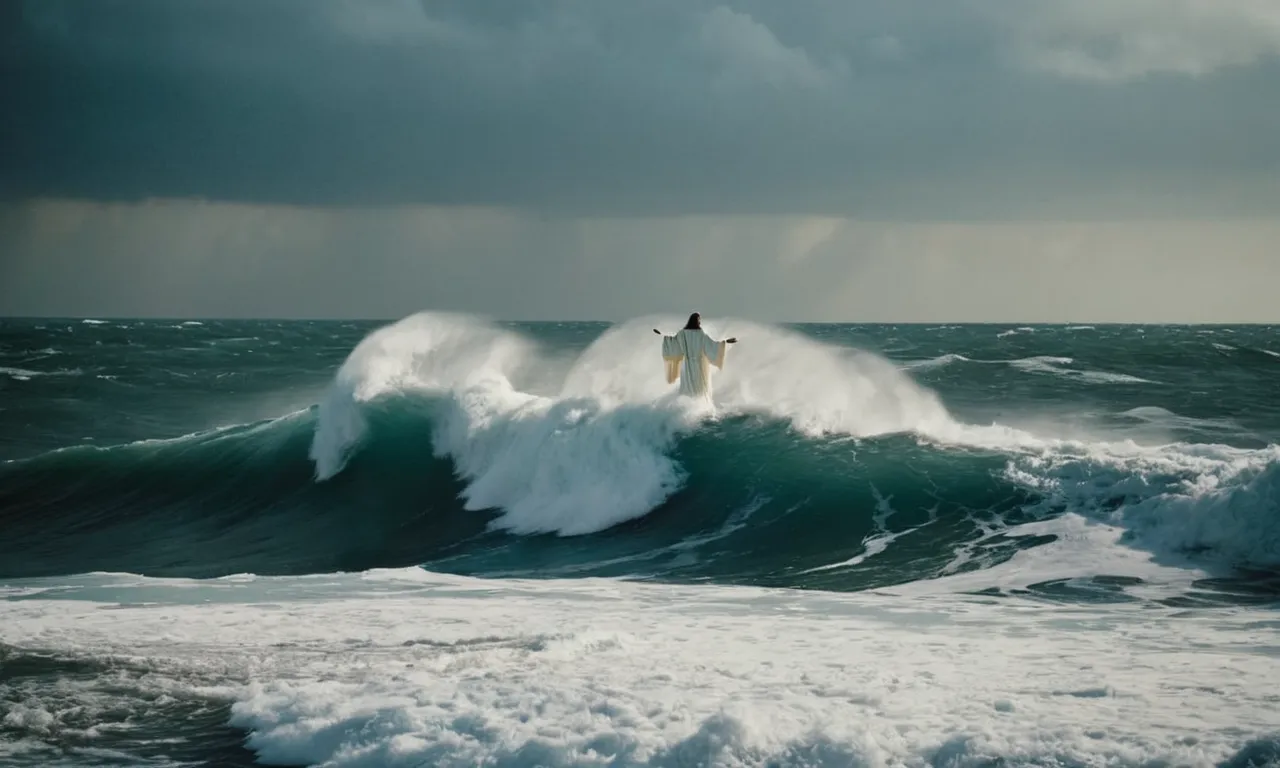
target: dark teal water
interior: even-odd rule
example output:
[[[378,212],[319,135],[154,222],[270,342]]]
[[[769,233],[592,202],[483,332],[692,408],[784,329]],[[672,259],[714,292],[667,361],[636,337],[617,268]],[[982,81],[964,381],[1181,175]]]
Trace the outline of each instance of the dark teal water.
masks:
[[[562,521],[525,536],[501,529],[504,508],[465,509],[468,480],[438,441],[456,399],[446,391],[397,388],[358,404],[365,429],[357,449],[338,475],[318,483],[311,450],[326,393],[347,356],[380,322],[5,320],[0,332],[0,579],[104,571],[204,578],[236,573],[301,574],[413,565],[472,575],[573,576],[600,575],[856,590],[988,567],[1056,539],[1054,534],[1023,535],[1020,525],[1068,513],[1124,530],[1122,544],[1160,563],[1188,563],[1213,575],[1202,583],[1231,600],[1272,600],[1280,557],[1280,327],[810,325],[792,329],[838,353],[858,349],[883,357],[941,402],[957,425],[1016,428],[1039,442],[945,439],[912,428],[880,434],[806,434],[784,415],[735,408],[652,449],[681,473],[676,487],[641,514],[578,536]],[[511,335],[540,345],[544,357],[573,361],[608,328],[600,323],[504,324]],[[532,462],[589,436],[550,429],[456,437],[453,442],[490,453],[518,449]],[[569,479],[562,497],[540,485],[542,504],[570,517],[606,514]],[[646,440],[622,420],[609,440]],[[1091,599],[1113,592],[1106,572],[1097,572]],[[770,376],[803,380],[810,372],[777,365]],[[836,379],[827,388],[874,386]]]

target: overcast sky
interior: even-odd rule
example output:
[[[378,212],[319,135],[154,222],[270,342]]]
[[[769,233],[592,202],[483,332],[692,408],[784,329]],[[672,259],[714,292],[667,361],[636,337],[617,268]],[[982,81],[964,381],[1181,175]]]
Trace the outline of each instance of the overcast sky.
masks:
[[[1264,287],[1280,284],[1280,8],[1276,0],[709,0],[428,0],[186,0],[33,0],[0,5],[0,314],[392,317],[434,307],[516,318],[615,318],[691,308],[770,320],[1280,321],[1280,305]]]

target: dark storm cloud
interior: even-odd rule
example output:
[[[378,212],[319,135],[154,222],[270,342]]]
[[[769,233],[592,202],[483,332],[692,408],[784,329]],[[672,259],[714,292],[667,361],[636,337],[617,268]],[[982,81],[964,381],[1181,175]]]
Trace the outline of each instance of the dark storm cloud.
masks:
[[[1268,6],[1243,0],[1164,6],[1144,0],[1050,2],[765,2],[573,0],[527,3],[504,0],[349,0],[33,0],[4,4],[0,185],[6,197],[86,197],[109,200],[183,196],[250,202],[339,205],[426,204],[510,205],[582,213],[779,212],[927,216],[1111,213],[1120,210],[1214,213],[1276,210],[1280,146],[1280,99],[1274,99],[1280,31]]]

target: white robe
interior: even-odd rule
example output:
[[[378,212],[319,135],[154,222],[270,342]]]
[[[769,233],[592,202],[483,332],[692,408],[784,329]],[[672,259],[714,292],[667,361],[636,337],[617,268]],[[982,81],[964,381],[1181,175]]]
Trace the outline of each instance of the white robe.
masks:
[[[680,394],[711,399],[710,364],[722,369],[727,348],[727,342],[712,340],[702,329],[683,329],[674,336],[664,336],[662,353],[665,364],[667,384],[680,378]]]

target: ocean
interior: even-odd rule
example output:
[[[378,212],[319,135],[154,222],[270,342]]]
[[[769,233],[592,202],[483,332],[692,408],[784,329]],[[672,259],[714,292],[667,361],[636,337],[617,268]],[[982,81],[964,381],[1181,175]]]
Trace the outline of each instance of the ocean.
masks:
[[[709,407],[681,398],[665,383],[655,327],[674,333],[683,318],[658,316],[617,323],[517,323],[427,312],[392,322],[199,320],[3,319],[0,333],[0,765],[647,766],[1280,766],[1280,327],[1132,325],[785,325],[707,318],[713,336],[736,336]]]

